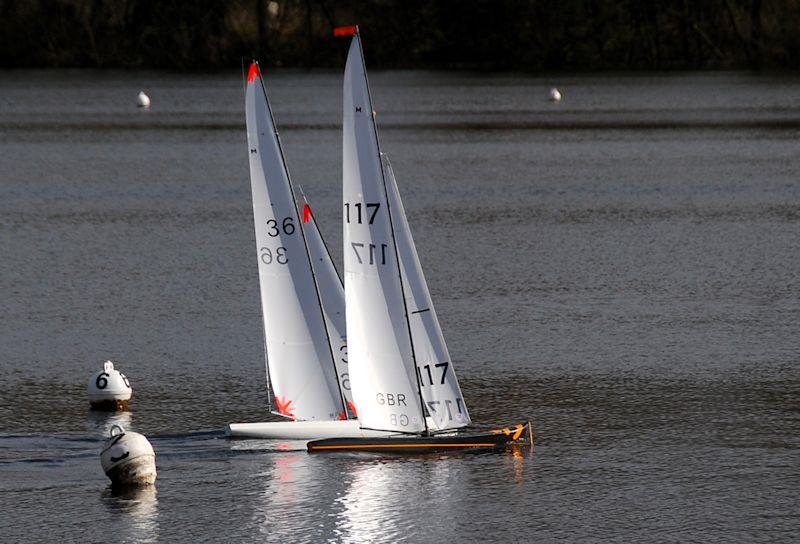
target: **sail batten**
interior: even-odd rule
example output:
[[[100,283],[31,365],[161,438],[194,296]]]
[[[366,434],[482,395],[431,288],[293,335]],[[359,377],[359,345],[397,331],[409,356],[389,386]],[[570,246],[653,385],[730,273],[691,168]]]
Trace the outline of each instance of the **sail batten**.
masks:
[[[344,408],[336,376],[333,355],[329,342],[318,289],[291,184],[258,65],[254,62],[249,72],[246,93],[246,114],[250,172],[262,311],[267,348],[268,370],[277,411],[284,416],[299,420],[337,420]]]

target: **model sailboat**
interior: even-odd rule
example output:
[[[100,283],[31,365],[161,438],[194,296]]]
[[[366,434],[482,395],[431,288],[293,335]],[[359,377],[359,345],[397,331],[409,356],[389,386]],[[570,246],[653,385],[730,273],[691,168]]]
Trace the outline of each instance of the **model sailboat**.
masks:
[[[352,35],[344,77],[343,126],[343,176],[345,292],[350,378],[353,397],[362,429],[397,433],[393,438],[339,438],[312,441],[308,445],[309,451],[351,450],[408,452],[495,448],[521,437],[524,427],[468,436],[453,432],[471,423],[431,300],[390,165],[380,152],[374,115],[357,26],[337,30],[336,35]]]
[[[286,422],[240,423],[228,424],[227,435],[237,437],[305,439],[333,436],[384,436],[389,433],[363,431],[355,417],[348,377],[343,288],[306,201],[301,221],[291,182],[258,64],[253,62],[248,73],[246,93],[246,114],[250,172],[263,322],[266,342],[267,372],[276,405],[275,414],[287,418]]]

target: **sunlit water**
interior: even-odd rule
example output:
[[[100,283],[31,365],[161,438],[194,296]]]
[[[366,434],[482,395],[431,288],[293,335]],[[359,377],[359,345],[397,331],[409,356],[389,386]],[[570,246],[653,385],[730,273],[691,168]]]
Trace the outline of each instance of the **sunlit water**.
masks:
[[[429,73],[371,73],[383,149],[391,157],[440,319],[474,420],[480,427],[532,419],[538,432],[535,452],[421,458],[307,455],[302,442],[227,441],[220,430],[230,421],[262,421],[268,417],[241,86],[238,74],[185,76],[147,73],[2,72],[0,78],[0,539],[8,541],[235,541],[308,542],[617,541],[792,541],[800,531],[797,501],[800,467],[800,80],[734,74],[558,78]],[[307,192],[336,259],[340,261],[341,74],[267,73],[272,100],[294,181]],[[157,453],[159,476],[155,489],[121,495],[112,493],[98,463],[102,436],[115,421],[149,436]],[[89,412],[84,383],[110,357],[131,379],[135,393],[131,413],[111,416]],[[151,111],[133,107],[140,88],[152,95]],[[560,105],[545,101],[552,84],[565,95]]]

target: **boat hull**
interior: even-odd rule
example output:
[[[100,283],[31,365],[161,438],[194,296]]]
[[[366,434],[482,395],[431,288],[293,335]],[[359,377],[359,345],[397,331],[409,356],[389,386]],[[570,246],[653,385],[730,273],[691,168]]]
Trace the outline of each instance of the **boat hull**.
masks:
[[[396,435],[396,433],[361,429],[358,420],[342,420],[338,421],[300,421],[241,423],[231,423],[226,428],[226,436],[233,438],[286,439],[293,440],[312,440],[338,437],[347,438],[361,438],[384,437]]]
[[[306,447],[310,453],[334,452],[339,451],[406,454],[417,454],[437,452],[472,451],[491,451],[502,450],[509,444],[530,441],[532,446],[533,435],[530,423],[524,425],[481,433],[460,433],[443,436],[398,436],[373,438],[341,437],[310,441]]]

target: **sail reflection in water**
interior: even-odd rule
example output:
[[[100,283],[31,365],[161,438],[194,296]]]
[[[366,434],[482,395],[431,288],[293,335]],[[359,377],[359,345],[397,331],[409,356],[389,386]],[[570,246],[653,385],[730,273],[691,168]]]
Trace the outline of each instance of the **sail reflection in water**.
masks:
[[[297,541],[324,542],[337,532],[336,525],[340,509],[336,500],[348,490],[348,479],[340,474],[341,467],[327,459],[312,458],[304,451],[269,452],[268,458],[261,461],[269,467],[253,475],[262,489],[259,494],[260,499],[252,498],[248,499],[255,510],[253,514],[254,522],[261,534],[276,542],[293,542]]]
[[[465,494],[461,492],[465,481],[460,481],[459,476],[463,470],[451,461],[463,462],[463,458],[440,459],[436,456],[421,458],[405,458],[373,459],[365,462],[351,463],[348,469],[350,480],[347,493],[339,500],[344,507],[337,525],[338,531],[337,537],[343,542],[394,542],[418,538],[430,541],[433,532],[444,535],[455,535],[458,510]],[[421,514],[428,508],[420,505],[435,505],[431,511]],[[428,522],[421,521],[426,517],[436,525],[434,530]],[[420,517],[408,514],[415,511]],[[413,479],[415,486],[408,486]]]
[[[505,490],[511,494],[531,478],[524,472],[532,460],[527,450],[508,456],[466,454],[442,457],[438,455],[411,458],[374,456],[362,454],[333,454],[329,456],[310,456],[300,451],[277,451],[273,441],[259,441],[260,447],[272,448],[253,459],[254,472],[248,472],[250,478],[257,483],[256,495],[247,497],[246,503],[251,510],[252,524],[260,534],[275,542],[315,542],[332,541],[345,543],[416,541],[445,541],[450,538],[475,536],[478,528],[469,523],[471,512],[492,499],[484,493],[475,494],[476,484],[482,486],[487,481],[507,483]]]

